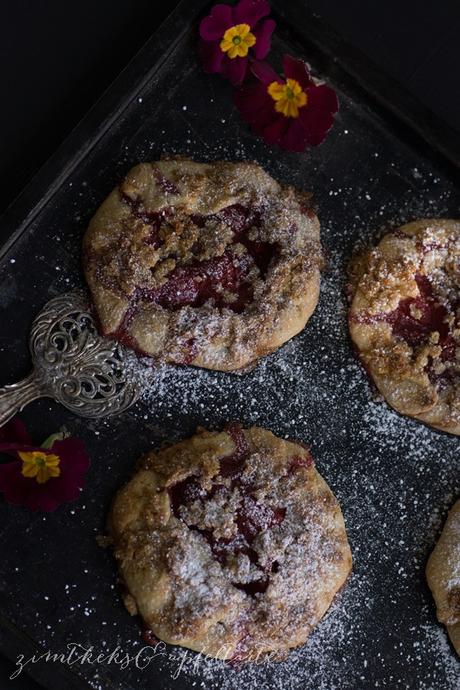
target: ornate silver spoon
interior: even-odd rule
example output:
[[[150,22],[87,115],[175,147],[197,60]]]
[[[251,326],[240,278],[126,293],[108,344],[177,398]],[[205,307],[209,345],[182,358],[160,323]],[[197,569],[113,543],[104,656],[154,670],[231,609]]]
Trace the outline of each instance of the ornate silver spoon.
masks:
[[[76,414],[84,417],[97,418],[119,413],[127,409],[139,398],[140,385],[134,374],[135,355],[121,345],[99,335],[93,318],[89,310],[89,300],[83,291],[75,290],[50,300],[35,319],[32,326],[29,343],[34,369],[28,377],[20,382],[0,388],[0,427],[33,400],[43,397],[51,397]]]

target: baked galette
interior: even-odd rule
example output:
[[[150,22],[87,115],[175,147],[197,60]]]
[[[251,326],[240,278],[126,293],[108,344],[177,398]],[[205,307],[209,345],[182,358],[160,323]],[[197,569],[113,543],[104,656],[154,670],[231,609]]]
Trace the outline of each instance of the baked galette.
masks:
[[[246,367],[263,355],[273,351],[304,328],[317,303],[320,279],[321,254],[318,219],[309,204],[310,195],[279,184],[255,163],[239,162],[198,163],[182,158],[137,165],[103,203],[91,221],[84,238],[84,268],[103,334],[119,340],[138,351],[170,363],[190,364],[211,369],[230,371]]]
[[[436,604],[438,620],[446,625],[449,636],[456,651],[460,656],[460,500],[458,500],[450,511],[441,535],[428,561],[426,569],[427,580]]]
[[[351,289],[353,296],[349,317],[350,332],[363,364],[390,405],[400,412],[452,434],[460,435],[460,222],[454,220],[426,219],[409,223],[386,235],[376,248],[358,257],[353,264]]]
[[[309,451],[298,443],[279,439],[268,431],[258,428],[244,430],[238,425],[231,425],[223,432],[199,431],[195,436],[174,446],[150,453],[141,460],[136,474],[115,498],[109,518],[109,529],[126,594],[124,603],[132,614],[138,613],[155,636],[171,644],[184,646],[218,658],[252,661],[258,654],[281,652],[302,644],[323,616],[351,571],[351,555],[340,506],[325,481],[316,470]]]

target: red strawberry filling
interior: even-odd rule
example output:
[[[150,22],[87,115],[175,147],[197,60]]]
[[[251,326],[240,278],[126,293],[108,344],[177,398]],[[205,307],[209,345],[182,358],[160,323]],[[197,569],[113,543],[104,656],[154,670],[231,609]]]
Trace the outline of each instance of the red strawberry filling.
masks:
[[[390,314],[386,316],[386,320],[392,327],[393,334],[403,339],[411,346],[417,346],[425,342],[432,332],[438,331],[441,346],[449,335],[449,326],[446,320],[448,313],[447,309],[436,301],[429,280],[418,273],[415,277],[420,293],[418,297],[401,300],[396,310]]]
[[[414,298],[408,298],[401,300],[397,308],[389,314],[383,313],[370,316],[358,317],[358,323],[374,323],[385,320],[391,326],[393,334],[414,348],[428,342],[431,333],[436,332],[440,335],[437,344],[442,349],[439,358],[443,363],[452,362],[456,356],[456,350],[459,346],[452,334],[448,318],[451,311],[438,301],[434,293],[432,285],[427,276],[416,274],[415,279],[419,288],[419,295]],[[441,374],[435,372],[433,359],[431,357],[427,366],[427,373],[433,383],[443,383],[459,376],[455,371],[447,366]]]
[[[237,425],[231,425],[226,429],[234,441],[236,447],[234,452],[220,460],[220,474],[222,478],[230,478],[230,487],[223,484],[214,485],[209,491],[202,488],[197,477],[192,476],[170,487],[169,492],[173,514],[180,519],[180,508],[198,500],[205,502],[218,493],[230,494],[236,486],[243,498],[235,516],[236,533],[229,539],[215,537],[212,530],[201,529],[189,524],[189,528],[198,531],[207,541],[215,558],[223,565],[227,564],[230,558],[243,553],[260,571],[260,577],[249,582],[233,582],[234,586],[244,591],[250,596],[265,592],[269,583],[269,574],[278,570],[278,564],[275,560],[269,568],[260,566],[258,555],[252,545],[257,536],[263,531],[268,530],[283,521],[286,513],[285,508],[277,508],[258,502],[253,495],[253,489],[242,475],[249,452],[249,448],[242,429]]]
[[[141,624],[141,638],[144,643],[149,646],[156,647],[160,640],[155,635],[152,630],[145,625],[146,624]]]
[[[418,274],[415,277],[421,295],[415,298],[409,298],[401,301],[398,307],[392,314],[388,315],[386,320],[391,324],[393,334],[401,338],[413,347],[423,344],[427,341],[431,333],[439,332],[439,339],[437,344],[442,349],[439,358],[444,364],[455,360],[457,344],[453,337],[448,320],[449,310],[443,305],[438,302],[429,279],[425,276]],[[441,371],[436,371],[434,362],[431,357],[427,366],[427,372],[432,382],[442,384],[459,376],[453,369],[446,367]]]
[[[289,472],[295,472],[301,468],[310,468],[313,464],[313,458],[309,455],[307,456],[294,456],[291,461],[289,468]],[[309,450],[305,445],[305,447],[309,452]]]
[[[159,169],[154,169],[154,172],[156,183],[160,188],[164,192],[167,194],[178,195],[180,192],[179,188],[171,180],[167,178],[161,173]]]
[[[237,255],[229,247],[222,256],[177,267],[169,274],[168,279],[161,287],[153,290],[147,289],[141,291],[143,300],[155,302],[167,309],[175,310],[185,306],[199,307],[209,300],[213,300],[214,305],[219,308],[226,307],[239,314],[253,297],[253,289],[249,274],[254,267],[258,268],[260,274],[263,278],[277,249],[271,243],[254,241],[248,238],[247,234],[251,228],[260,226],[260,214],[237,204],[224,209],[213,216],[194,215],[191,220],[199,227],[204,227],[205,223],[213,218],[225,222],[233,231],[233,244],[242,244],[247,250],[245,254]]]
[[[205,260],[178,265],[168,274],[165,282],[160,287],[138,286],[131,297],[130,305],[120,326],[112,335],[129,347],[139,349],[128,332],[133,317],[138,310],[141,302],[152,302],[172,312],[186,306],[197,308],[209,301],[218,309],[226,308],[240,314],[253,299],[254,289],[253,281],[257,273],[264,279],[270,264],[277,254],[277,246],[267,242],[257,241],[247,236],[251,229],[260,227],[261,221],[260,212],[235,204],[211,216],[194,215],[190,218],[200,229],[213,218],[228,225],[233,232],[233,239],[222,255]],[[121,198],[130,208],[133,215],[152,229],[143,242],[156,249],[162,246],[163,242],[159,235],[160,227],[171,217],[172,211],[166,208],[159,212],[147,212],[140,201],[121,192]],[[196,355],[193,342],[184,345],[184,363],[190,363]],[[235,244],[243,245],[247,252],[235,251]],[[176,193],[171,189],[170,194]]]
[[[227,250],[222,256],[205,261],[193,263],[183,267],[179,266],[170,273],[167,282],[157,289],[140,289],[140,297],[146,301],[152,301],[169,310],[176,310],[186,306],[199,307],[211,298],[217,307],[227,307],[238,313],[242,310],[252,295],[252,289],[247,280],[247,275],[251,267],[252,261],[247,255],[238,260]]]

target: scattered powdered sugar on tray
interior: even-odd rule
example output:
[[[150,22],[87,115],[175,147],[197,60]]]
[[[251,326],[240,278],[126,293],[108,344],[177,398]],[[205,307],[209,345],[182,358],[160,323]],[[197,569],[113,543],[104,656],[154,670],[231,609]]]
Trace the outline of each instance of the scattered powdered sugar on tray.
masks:
[[[375,390],[354,355],[347,334],[346,272],[349,255],[358,244],[356,236],[375,241],[386,231],[404,221],[429,213],[421,195],[411,199],[402,216],[397,204],[392,202],[369,220],[359,214],[339,234],[332,221],[337,208],[322,214],[322,238],[327,258],[318,307],[304,331],[278,351],[260,361],[252,371],[239,375],[164,365],[155,368],[139,359],[134,369],[143,384],[142,403],[130,413],[158,434],[158,419],[163,420],[164,438],[170,442],[191,434],[197,424],[220,429],[227,421],[238,420],[245,426],[260,425],[283,437],[296,438],[310,445],[319,470],[329,483],[342,506],[354,560],[353,574],[305,646],[291,652],[287,660],[277,663],[256,663],[236,668],[179,648],[167,647],[166,655],[157,662],[164,672],[164,690],[184,682],[189,687],[217,690],[270,690],[314,688],[318,690],[367,690],[371,687],[422,690],[456,690],[460,683],[460,665],[450,645],[444,627],[436,621],[433,601],[425,583],[424,568],[447,513],[460,489],[458,466],[458,439],[433,430],[391,410]],[[333,197],[345,204],[354,191],[342,186]],[[437,212],[442,213],[449,197],[439,195]],[[427,190],[433,182],[426,177]],[[382,214],[387,222],[381,228]]]
[[[192,686],[210,690],[258,690],[262,689],[283,690],[287,687],[300,690],[305,687],[305,679],[314,690],[354,690],[358,688],[392,688],[399,687],[425,690],[454,690],[458,687],[459,671],[458,662],[452,653],[444,631],[437,625],[422,625],[416,629],[418,639],[409,650],[399,642],[395,641],[391,660],[385,658],[385,652],[374,651],[382,631],[376,618],[370,644],[363,643],[359,621],[364,616],[372,615],[372,602],[369,598],[362,604],[363,590],[372,586],[367,580],[354,577],[348,584],[346,591],[338,596],[320,626],[314,631],[305,647],[292,651],[286,661],[270,662],[259,659],[254,664],[229,666],[223,662],[182,649],[177,648],[167,653],[160,663],[162,670],[174,680],[182,676],[191,681]],[[415,685],[401,684],[396,675],[385,676],[386,668],[399,665],[416,669],[427,649],[433,654],[435,670],[432,681],[420,681]],[[352,656],[357,657],[352,676],[347,668],[347,660]],[[369,670],[375,678],[371,686],[368,681]]]
[[[84,226],[109,189],[139,160],[157,160],[162,153],[187,155],[199,160],[258,160],[274,178],[314,192],[327,260],[319,305],[304,332],[242,376],[164,365],[154,370],[136,361],[136,374],[143,380],[143,402],[121,418],[82,422],[81,432],[98,435],[105,472],[100,477],[95,470],[85,501],[70,511],[81,531],[71,531],[70,544],[89,523],[96,535],[100,530],[102,485],[119,486],[135,457],[121,435],[142,434],[142,444],[175,440],[190,435],[198,424],[220,429],[229,420],[266,427],[281,437],[294,437],[310,445],[318,468],[341,503],[354,559],[352,576],[304,647],[293,651],[286,661],[235,668],[201,658],[193,652],[167,646],[167,655],[140,673],[126,671],[126,678],[109,667],[80,667],[88,683],[97,688],[107,687],[108,672],[114,687],[202,688],[208,690],[368,690],[372,688],[423,690],[457,690],[460,684],[460,667],[442,625],[436,622],[434,604],[425,583],[424,567],[448,511],[460,491],[458,440],[395,414],[376,393],[352,352],[346,329],[345,271],[353,249],[378,240],[388,230],[417,217],[458,215],[458,200],[450,183],[406,146],[374,113],[342,95],[337,123],[323,146],[301,157],[265,147],[221,105],[230,101],[219,94],[220,82],[201,75],[193,83],[194,93],[200,93],[199,103],[188,103],[179,128],[171,113],[181,111],[186,95],[167,86],[159,112],[157,87],[143,95],[138,127],[120,137],[117,155],[100,157],[75,180],[66,219],[51,210],[39,239],[51,243],[55,256],[51,264],[40,247],[35,256],[51,295],[67,290],[78,280],[78,246]],[[35,635],[44,648],[59,639],[97,642],[89,622],[99,616],[102,645],[119,643],[132,654],[142,646],[137,625],[123,610],[114,586],[108,579],[114,570],[111,562],[102,573],[96,569],[93,586],[99,600],[92,602],[77,576],[66,585],[64,604],[55,613],[53,596],[45,617],[37,606]],[[4,307],[11,305],[24,259],[15,251],[14,261],[2,272],[0,285]],[[10,610],[25,606],[18,581],[31,588],[25,574],[18,573],[8,595]],[[33,536],[52,560],[56,552],[46,551],[50,540],[36,530]],[[226,121],[221,128],[212,112],[219,107]],[[42,584],[59,601],[56,582]],[[92,578],[95,555],[86,564]],[[33,524],[25,524],[24,539]],[[154,674],[164,669],[161,680]]]
[[[234,418],[246,425],[261,425],[281,436],[295,438],[310,444],[318,468],[341,502],[354,559],[353,574],[304,648],[291,652],[287,660],[279,663],[257,663],[236,669],[180,649],[172,650],[162,662],[171,679],[178,670],[196,687],[225,690],[303,688],[308,677],[308,687],[320,690],[366,690],[370,687],[456,690],[460,681],[460,667],[447,640],[444,628],[435,621],[434,606],[424,581],[424,567],[448,509],[460,488],[458,472],[458,439],[437,432],[390,409],[373,388],[353,353],[347,336],[345,286],[346,261],[342,246],[328,251],[328,264],[324,274],[319,307],[304,331],[277,352],[262,360],[253,370],[240,376],[196,369],[160,365],[155,371],[139,362],[136,373],[143,379],[143,404],[136,414],[147,423],[157,414],[169,420],[182,437],[192,431],[193,420],[216,429]],[[413,669],[414,685],[407,684],[407,667]],[[428,658],[430,673],[424,677]]]
[[[422,640],[420,646],[422,649],[425,644],[432,651],[436,658],[436,662],[446,676],[447,688],[458,688],[460,675],[458,659],[453,653],[445,630],[439,625],[422,625],[421,630]],[[437,686],[428,684],[425,690],[439,690],[441,686]]]

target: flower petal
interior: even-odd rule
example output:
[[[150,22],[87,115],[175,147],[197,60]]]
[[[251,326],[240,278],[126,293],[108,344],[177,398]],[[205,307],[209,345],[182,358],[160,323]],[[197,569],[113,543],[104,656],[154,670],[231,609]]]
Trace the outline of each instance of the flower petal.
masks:
[[[15,462],[5,463],[0,465],[0,489],[4,494],[5,500],[14,505],[21,505],[32,510],[37,510],[40,506],[40,487],[34,479],[29,479],[22,476],[21,471],[22,462]]]
[[[277,116],[273,106],[273,101],[267,93],[265,85],[255,82],[244,86],[244,87],[235,91],[234,96],[234,102],[244,120],[252,124],[257,123],[263,127],[274,120]]]
[[[270,13],[270,3],[266,0],[241,0],[234,9],[234,13],[235,23],[245,23],[249,24],[251,28],[262,18]]]
[[[307,63],[302,60],[294,58],[288,54],[283,57],[283,69],[286,78],[292,78],[299,82],[299,83],[304,91],[311,86],[314,86],[314,82],[311,76]]]
[[[283,149],[296,152],[301,152],[305,151],[307,144],[307,136],[304,128],[298,118],[291,118],[287,130],[280,140],[279,144]]]
[[[263,131],[260,132],[266,142],[271,145],[275,144],[279,144],[283,137],[285,133],[288,126],[288,119],[281,115],[276,118],[272,123],[263,128]]]
[[[86,452],[84,442],[80,439],[71,437],[63,440],[59,440],[55,442],[50,450],[61,459],[61,466],[69,462],[69,470],[73,476],[85,473],[88,469],[90,465],[90,459]]]
[[[67,473],[61,472],[61,475],[55,478],[52,478],[43,485],[43,494],[41,498],[41,504],[48,507],[41,508],[45,510],[53,510],[59,505],[65,502],[72,501],[80,497],[81,489],[84,485],[84,478],[82,475],[77,481]]]
[[[29,434],[23,422],[19,418],[15,418],[10,421],[0,428],[0,442],[10,442],[28,445],[33,445]]]
[[[200,43],[199,49],[203,70],[208,73],[219,73],[222,67],[222,63],[225,55],[223,51],[219,48],[219,43],[214,43],[202,41]]]
[[[253,49],[253,53],[257,60],[263,60],[267,55],[270,49],[272,33],[276,27],[276,23],[271,19],[267,19],[260,24],[253,32],[256,38],[256,43]]]
[[[268,85],[274,81],[281,83],[283,83],[282,79],[276,72],[268,63],[261,61],[257,61],[253,60],[255,61],[251,61],[250,67],[251,71],[257,79],[266,85]]]
[[[232,8],[228,5],[218,4],[212,7],[210,15],[206,17],[201,21],[199,31],[201,38],[205,41],[216,41],[220,40],[227,29],[234,24]]]
[[[30,452],[43,450],[38,446],[26,445],[22,443],[12,443],[0,442],[0,453],[8,455],[17,458],[17,452],[20,451]]]
[[[307,138],[307,143],[311,146],[317,146],[323,142],[334,123],[334,119],[332,114],[328,114],[320,116],[316,116],[310,113],[309,119],[305,118],[302,120],[302,124],[305,130]]]
[[[248,63],[248,57],[237,57],[233,59],[226,58],[223,63],[222,70],[222,75],[230,81],[232,85],[237,86],[243,82],[246,75]]]
[[[320,84],[307,92],[310,106],[316,108],[320,108],[324,111],[327,111],[332,114],[336,114],[339,109],[339,103],[338,98],[334,90],[326,84]]]
[[[324,84],[310,89],[307,91],[308,101],[305,107],[300,109],[299,115],[299,119],[305,130],[308,144],[313,146],[320,145],[333,125],[334,119],[334,115],[338,110],[338,101],[335,92],[328,86]]]

